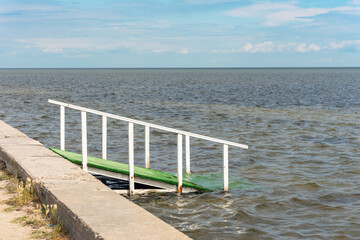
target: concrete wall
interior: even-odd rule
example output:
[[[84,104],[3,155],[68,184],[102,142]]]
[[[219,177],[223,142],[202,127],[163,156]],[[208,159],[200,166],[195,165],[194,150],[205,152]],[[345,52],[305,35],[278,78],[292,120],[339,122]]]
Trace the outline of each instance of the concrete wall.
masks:
[[[40,143],[28,137],[23,133],[1,121],[0,122],[0,161],[4,161],[9,171],[16,174],[23,179],[30,178],[34,183],[42,203],[48,205],[56,204],[57,208],[56,214],[67,229],[72,239],[82,239],[86,240],[97,239],[190,239],[185,235],[135,204],[111,190],[91,175],[83,171],[78,167],[67,161],[46,148]]]

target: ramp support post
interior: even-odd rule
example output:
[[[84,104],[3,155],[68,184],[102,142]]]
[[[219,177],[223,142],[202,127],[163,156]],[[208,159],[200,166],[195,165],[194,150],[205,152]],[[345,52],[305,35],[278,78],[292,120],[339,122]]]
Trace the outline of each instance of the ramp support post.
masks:
[[[65,150],[65,106],[60,106],[60,148],[61,150]]]
[[[86,112],[82,111],[81,112],[81,117],[82,141],[82,167],[84,171],[87,171],[87,119]]]
[[[177,151],[178,149],[177,156],[178,160],[177,165],[177,172],[178,186],[177,190],[179,194],[180,193],[182,192],[182,154],[183,156],[182,147],[182,136],[183,135],[179,134],[177,136]]]
[[[185,140],[186,156],[186,173],[189,174],[190,174],[190,136],[188,135],[185,136]]]
[[[106,116],[102,116],[102,159],[107,159],[107,118]]]
[[[227,144],[223,144],[223,183],[224,191],[228,191],[228,160],[228,146]]]
[[[150,168],[150,127],[146,125],[145,128],[145,168]]]
[[[133,123],[129,122],[128,129],[128,140],[129,148],[128,146],[129,156],[129,194],[131,197],[134,193],[134,130]]]

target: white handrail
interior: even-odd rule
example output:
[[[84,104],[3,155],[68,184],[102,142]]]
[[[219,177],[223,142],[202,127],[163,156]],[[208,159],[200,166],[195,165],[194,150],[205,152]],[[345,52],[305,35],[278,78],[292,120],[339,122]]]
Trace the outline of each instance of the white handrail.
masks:
[[[102,155],[104,159],[106,159],[107,141],[107,118],[110,118],[124,121],[129,123],[129,176],[130,194],[133,194],[134,190],[133,185],[134,184],[133,179],[133,159],[134,155],[133,142],[133,124],[145,126],[145,167],[149,169],[150,147],[149,148],[150,140],[150,128],[152,128],[174,133],[178,134],[178,192],[182,192],[182,136],[185,136],[186,164],[186,172],[190,174],[190,137],[211,141],[223,144],[223,165],[224,187],[224,191],[228,191],[228,146],[240,147],[248,150],[248,146],[246,145],[224,140],[206,136],[189,132],[167,127],[117,115],[104,112],[66,103],[49,99],[48,102],[60,106],[60,137],[61,149],[65,151],[65,107],[81,111],[82,121],[82,139],[83,169],[86,170],[87,168],[86,164],[87,160],[86,113],[90,113],[102,116],[103,118],[102,131],[103,135],[102,142]]]
[[[233,142],[219,139],[202,135],[189,132],[176,129],[162,126],[160,125],[149,123],[138,120],[120,116],[117,115],[104,112],[83,107],[78,106],[57,101],[48,99],[49,103],[57,104],[58,105],[63,106],[77,110],[95,114],[98,115],[105,116],[111,118],[128,122],[131,122],[135,124],[146,126],[157,129],[161,130],[189,136],[197,138],[211,141],[241,148],[248,149],[248,146],[246,145]]]

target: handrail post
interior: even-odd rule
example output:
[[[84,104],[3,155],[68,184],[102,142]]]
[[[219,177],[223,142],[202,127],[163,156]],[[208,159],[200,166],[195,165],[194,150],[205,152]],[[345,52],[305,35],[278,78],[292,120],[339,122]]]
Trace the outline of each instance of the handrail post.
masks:
[[[179,134],[177,136],[177,160],[178,158],[177,167],[177,172],[178,186],[177,190],[179,194],[180,193],[182,192],[182,153],[182,136],[183,135]]]
[[[65,150],[65,106],[60,106],[60,148],[61,150]]]
[[[106,116],[102,116],[102,159],[107,159],[107,118]]]
[[[145,168],[150,168],[150,130],[149,126],[146,125],[145,128]]]
[[[228,182],[229,178],[228,173],[228,146],[227,144],[223,144],[223,183],[224,191],[228,191]]]
[[[190,136],[188,135],[185,136],[185,140],[186,156],[186,173],[189,174],[190,174]]]
[[[134,193],[134,128],[133,123],[129,122],[128,129],[128,141],[129,161],[129,194],[131,197]]]
[[[84,171],[87,171],[87,123],[86,112],[81,111],[81,120],[82,138],[82,167]]]

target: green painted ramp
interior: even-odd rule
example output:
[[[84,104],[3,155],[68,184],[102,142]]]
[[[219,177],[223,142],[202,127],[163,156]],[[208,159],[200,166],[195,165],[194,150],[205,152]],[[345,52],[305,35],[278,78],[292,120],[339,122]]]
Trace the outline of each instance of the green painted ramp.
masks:
[[[177,185],[177,177],[173,174],[153,169],[149,169],[142,167],[134,166],[134,174],[135,178],[140,177],[156,181],[162,182],[173,185]],[[94,157],[88,156],[88,166],[91,167],[100,169],[112,172],[119,173],[127,175],[129,174],[129,165],[127,164],[117,162],[98,158]],[[83,155],[58,149],[52,148],[49,149],[73,163],[80,165],[82,165],[82,156]],[[199,190],[200,191],[212,191],[195,183],[187,181],[183,181],[183,187],[187,187]]]

